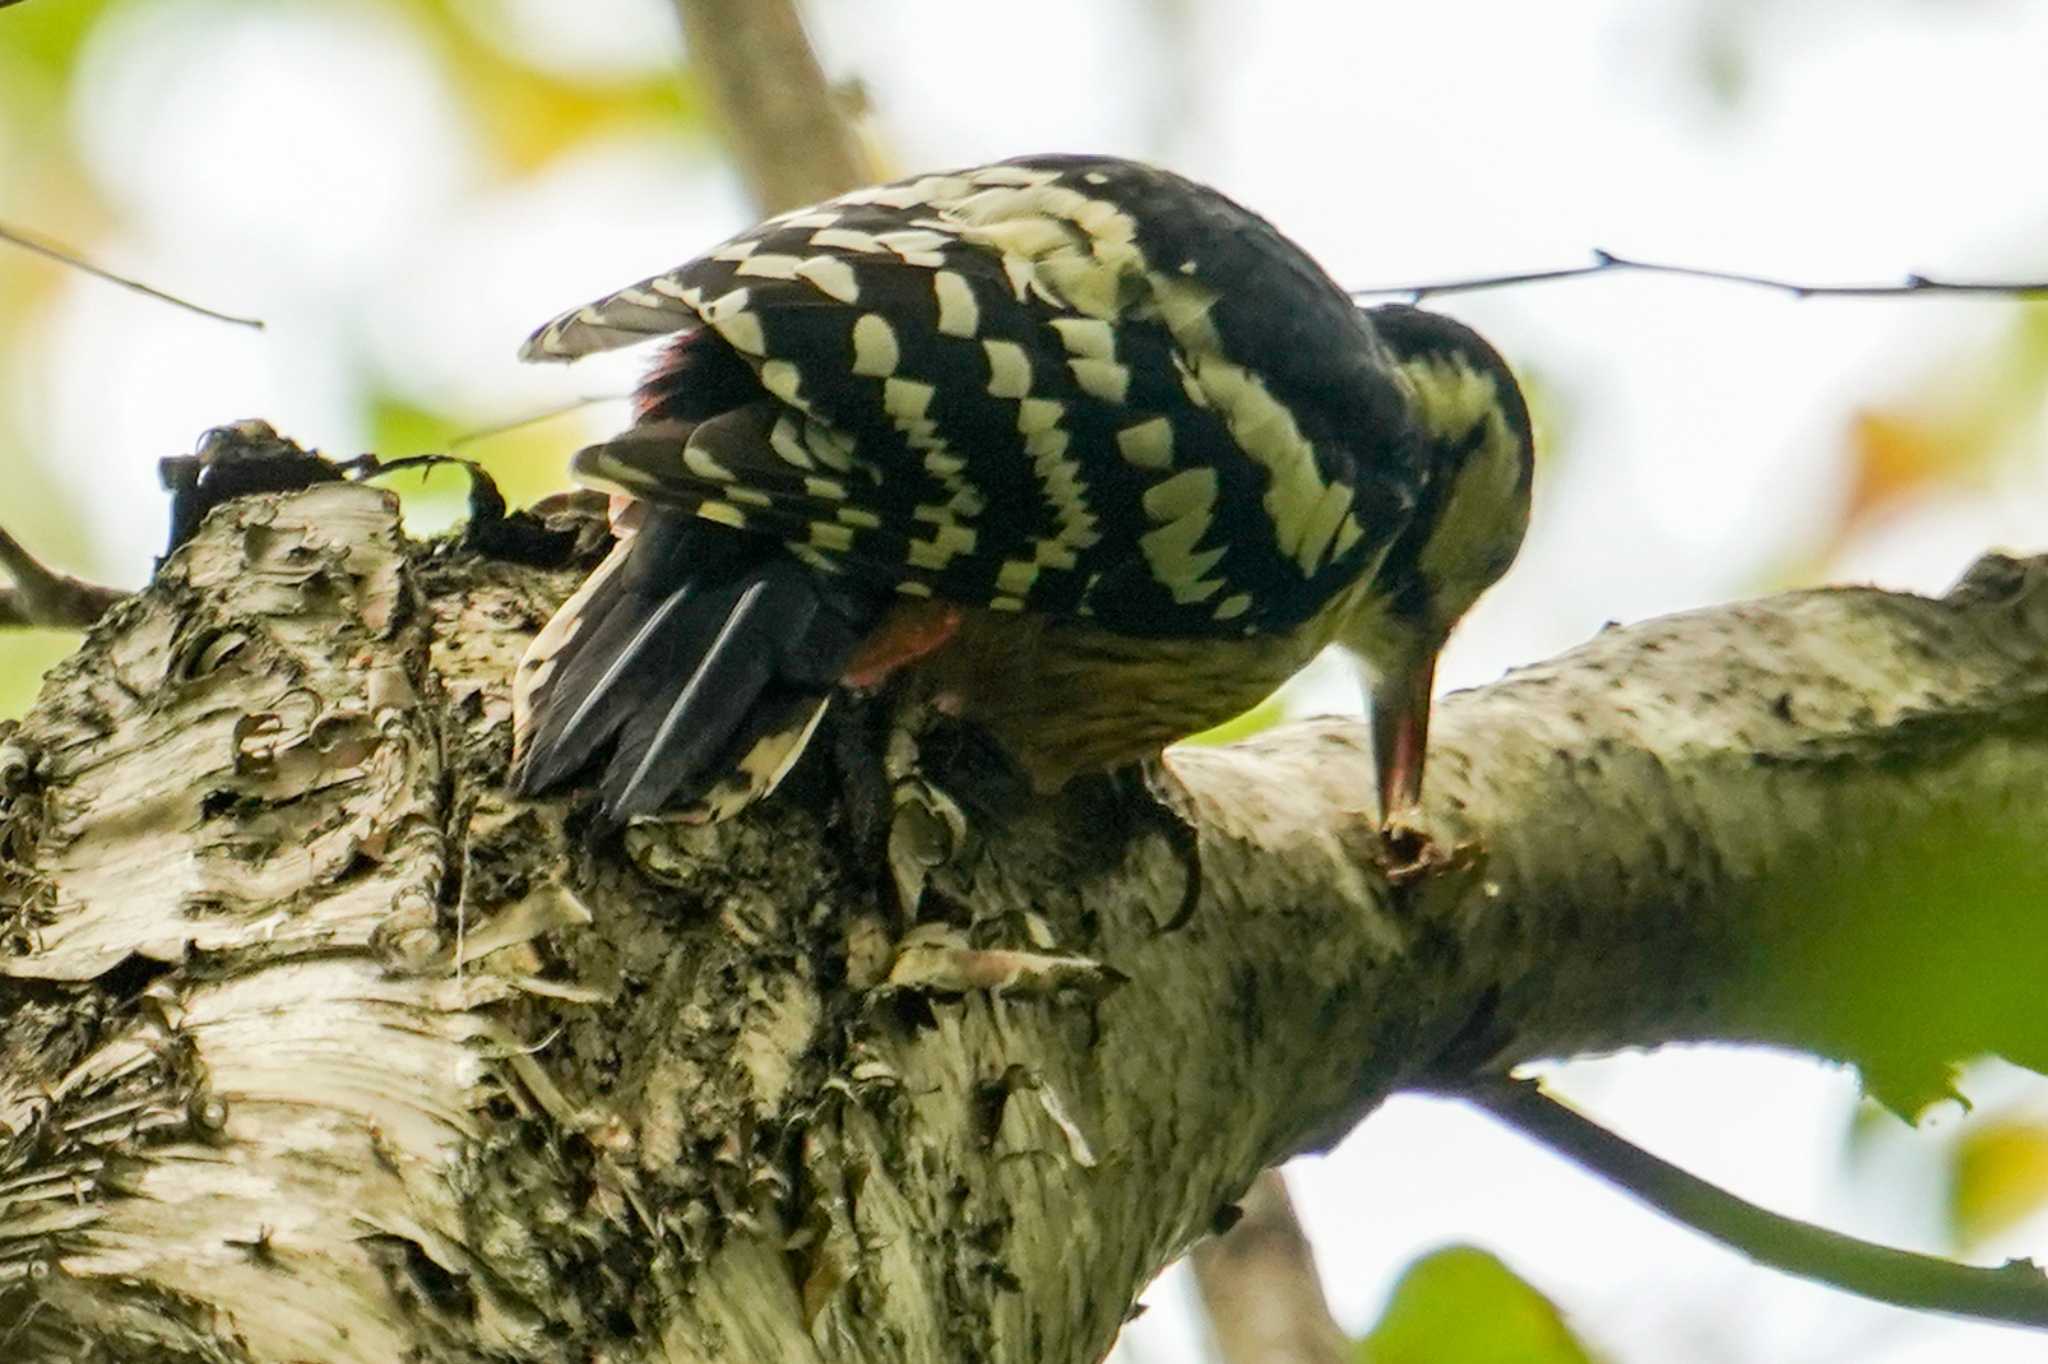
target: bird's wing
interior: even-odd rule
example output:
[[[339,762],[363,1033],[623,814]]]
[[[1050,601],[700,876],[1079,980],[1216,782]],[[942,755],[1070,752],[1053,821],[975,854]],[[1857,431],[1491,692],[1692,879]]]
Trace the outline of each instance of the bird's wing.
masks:
[[[814,567],[858,575],[908,595],[1090,619],[1119,632],[1159,635],[1239,634],[1290,629],[1383,556],[1412,510],[1414,437],[1399,387],[1367,326],[1330,281],[1268,225],[1215,193],[1133,163],[1060,157],[882,185],[770,220],[692,262],[554,320],[527,342],[528,358],[562,358],[693,328],[674,356],[713,345],[742,357],[759,381],[762,400],[687,423],[654,423],[582,452],[576,470],[585,481],[779,538]]]

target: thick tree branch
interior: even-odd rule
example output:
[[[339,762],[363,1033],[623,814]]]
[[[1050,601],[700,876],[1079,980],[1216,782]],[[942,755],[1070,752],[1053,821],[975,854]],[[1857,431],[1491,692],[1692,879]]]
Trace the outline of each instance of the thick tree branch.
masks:
[[[1241,1216],[1223,1233],[1197,1244],[1190,1258],[1222,1364],[1352,1364],[1358,1352],[1330,1315],[1311,1247],[1297,1219],[1281,1171],[1268,1168],[1253,1182],[1241,1203]]]
[[[856,136],[843,118],[806,35],[794,0],[676,0],[690,59],[706,83],[731,153],[760,212],[769,215],[850,189],[872,178]]]
[[[1369,739],[1350,721],[1302,724],[1229,749],[1176,751],[1159,786],[1195,835],[1203,892],[1178,931],[1186,847],[1137,783],[1087,783],[1012,818],[976,817],[968,849],[932,874],[920,925],[898,924],[881,859],[847,830],[818,763],[754,816],[712,828],[645,826],[593,843],[577,802],[513,803],[502,792],[512,660],[580,568],[540,572],[403,540],[386,494],[340,483],[218,510],[145,592],[110,611],[0,752],[0,1297],[32,1360],[145,1344],[194,1351],[229,1331],[242,1357],[770,1360],[1088,1361],[1108,1347],[1133,1293],[1279,1157],[1334,1139],[1397,1087],[1454,1085],[1531,1058],[1689,1038],[1764,1039],[1904,1071],[1843,1021],[1850,961],[1924,963],[1931,930],[1973,932],[1964,990],[1937,979],[1909,1033],[1949,1054],[2048,1055],[2030,1000],[1987,1013],[1986,950],[2029,991],[2048,965],[2035,919],[2048,864],[2036,827],[2048,773],[2048,563],[1992,559],[1942,600],[1855,590],[1801,593],[1609,631],[1574,653],[1442,703],[1425,822],[1450,865],[1395,889],[1380,875]]]

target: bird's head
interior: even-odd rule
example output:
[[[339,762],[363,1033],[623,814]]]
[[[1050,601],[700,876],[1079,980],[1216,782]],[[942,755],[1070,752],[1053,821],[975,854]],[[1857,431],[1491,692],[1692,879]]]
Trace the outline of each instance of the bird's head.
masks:
[[[1372,672],[1373,725],[1384,815],[1418,804],[1435,659],[1449,633],[1482,592],[1504,573],[1519,551],[1529,516],[1533,444],[1528,408],[1508,364],[1478,333],[1447,317],[1407,305],[1370,308],[1367,314],[1396,365],[1423,439],[1424,480],[1416,515],[1389,551],[1378,578],[1390,589],[1380,608],[1345,641]]]

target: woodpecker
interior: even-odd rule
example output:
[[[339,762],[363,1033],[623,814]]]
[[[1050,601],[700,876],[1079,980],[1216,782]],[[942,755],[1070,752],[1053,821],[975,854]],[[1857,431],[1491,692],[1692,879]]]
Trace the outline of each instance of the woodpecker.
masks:
[[[1527,523],[1532,462],[1529,414],[1509,366],[1480,336],[1450,318],[1405,305],[1362,308],[1275,227],[1218,192],[1161,169],[1118,158],[1050,154],[899,180],[773,217],[685,264],[555,318],[528,338],[522,358],[559,361],[669,335],[636,397],[632,426],[573,457],[574,477],[611,494],[617,546],[538,634],[514,678],[515,786],[539,794],[598,764],[604,817],[615,823],[683,806],[685,817],[719,819],[772,790],[805,745],[837,690],[886,687],[985,726],[1040,791],[1138,760],[1256,704],[1332,642],[1355,652],[1369,672],[1381,813],[1391,819],[1419,801],[1435,657],[1454,623],[1515,558]]]

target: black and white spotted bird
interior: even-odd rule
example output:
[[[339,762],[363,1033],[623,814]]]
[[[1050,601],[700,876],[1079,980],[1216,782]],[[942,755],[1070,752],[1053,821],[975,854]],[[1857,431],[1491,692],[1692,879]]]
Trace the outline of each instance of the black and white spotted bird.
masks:
[[[1515,558],[1527,522],[1533,445],[1526,406],[1508,366],[1484,340],[1451,319],[1403,305],[1362,309],[1272,225],[1215,191],[1135,161],[1040,155],[871,187],[771,219],[687,263],[555,319],[529,338],[524,358],[562,360],[672,334],[638,394],[633,426],[574,457],[577,480],[612,493],[618,545],[535,639],[515,678],[516,786],[537,794],[597,764],[605,814],[616,822],[682,805],[716,819],[771,791],[803,748],[837,689],[889,687],[982,724],[1042,790],[1138,759],[1254,705],[1333,641],[1357,653],[1370,671],[1382,811],[1393,815],[1418,800],[1435,656],[1454,623]]]

